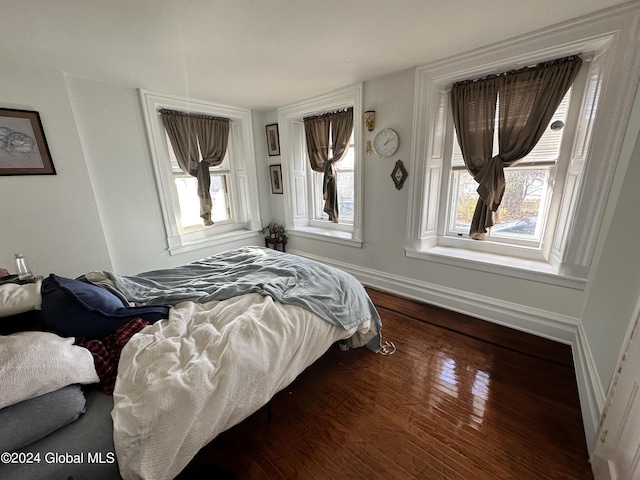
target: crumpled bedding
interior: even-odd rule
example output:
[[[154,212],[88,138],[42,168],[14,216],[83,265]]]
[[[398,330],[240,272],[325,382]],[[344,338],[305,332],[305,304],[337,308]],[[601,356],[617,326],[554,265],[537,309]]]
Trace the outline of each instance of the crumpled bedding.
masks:
[[[122,350],[114,394],[114,442],[121,474],[124,479],[147,479],[160,480],[173,478],[182,470],[201,448],[223,431],[238,423],[266,404],[272,396],[293,381],[297,375],[318,358],[336,341],[352,337],[352,346],[367,345],[379,332],[376,322],[367,320],[359,325],[348,328],[339,327],[296,305],[284,305],[267,296],[252,293],[223,300],[198,304],[191,302],[180,303],[170,310],[170,318],[148,326],[130,340]]]
[[[150,305],[175,305],[183,301],[203,303],[213,300],[222,300],[250,293],[257,293],[270,296],[282,304],[300,306],[316,314],[328,322],[348,329],[370,320],[375,323],[379,333],[381,329],[380,318],[372,302],[357,279],[346,272],[299,256],[262,247],[243,247],[227,251],[175,268],[150,271],[131,276],[122,276],[109,272],[91,272],[85,275],[86,280],[107,288],[133,306]],[[381,342],[379,336],[372,339],[367,347],[375,352],[381,351]]]

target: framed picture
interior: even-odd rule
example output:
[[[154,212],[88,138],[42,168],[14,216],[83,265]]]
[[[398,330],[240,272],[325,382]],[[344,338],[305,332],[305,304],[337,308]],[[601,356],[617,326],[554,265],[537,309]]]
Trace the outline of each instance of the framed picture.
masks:
[[[268,152],[268,156],[276,156],[280,155],[279,135],[278,130],[278,124],[272,124],[266,126],[266,132]]]
[[[271,189],[273,194],[282,194],[283,192],[281,164],[269,165],[270,171]]]
[[[0,108],[0,175],[56,175],[55,170],[45,137],[39,113],[35,111],[8,109]]]
[[[403,185],[408,175],[407,171],[403,164],[402,160],[398,160],[396,163],[391,175],[397,190],[403,189]]]

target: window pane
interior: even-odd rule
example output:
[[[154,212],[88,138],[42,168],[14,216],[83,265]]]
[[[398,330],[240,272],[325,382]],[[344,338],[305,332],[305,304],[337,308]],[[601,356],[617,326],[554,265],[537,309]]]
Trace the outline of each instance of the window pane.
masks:
[[[182,228],[185,229],[192,227],[202,227],[203,223],[200,214],[200,205],[199,198],[197,194],[197,181],[196,177],[180,176],[174,177],[178,194],[180,207]],[[210,191],[212,202],[212,221],[217,222],[231,219],[229,207],[227,201],[227,180],[226,175],[211,175],[211,186]]]
[[[211,180],[210,191],[212,202],[212,221],[219,221],[228,220],[231,218],[230,209],[227,201],[228,199],[228,190],[227,175],[211,175]]]
[[[544,133],[534,148],[525,158],[522,162],[539,162],[543,161],[548,162],[557,160],[561,143],[564,127],[551,129],[551,125],[558,121],[563,121],[563,126],[566,121],[571,94],[572,89],[569,90],[562,100]],[[454,131],[453,139],[452,162],[452,166],[457,167],[464,167],[464,162],[460,148]],[[493,155],[498,155],[498,112],[496,112],[496,116],[494,128],[493,149]],[[499,110],[499,98],[497,107]]]
[[[354,219],[354,170],[355,152],[354,145],[350,144],[344,157],[341,161],[334,164],[336,172],[338,196],[338,205],[339,223],[352,223]],[[313,172],[313,184],[315,199],[315,220],[321,220],[328,221],[328,215],[323,212],[324,205],[323,192],[323,173],[317,172]],[[350,141],[353,142],[353,133]]]
[[[546,193],[549,170],[544,168],[536,169],[524,169],[510,168],[505,170],[506,189],[499,210],[501,223],[492,227],[490,233],[492,237],[506,237],[536,239],[540,238],[539,232],[544,218],[544,201],[546,197]]]
[[[536,162],[543,161],[551,161],[555,162],[558,158],[564,128],[557,128],[551,129],[551,125],[558,121],[565,123],[570,99],[571,88],[565,96],[549,123],[549,125],[540,139],[534,148],[526,157],[524,161]]]
[[[338,203],[339,223],[351,223],[354,219],[354,173],[348,171],[336,172],[338,195]],[[322,192],[323,184],[323,174],[315,171],[313,177],[316,194],[315,209],[316,207],[315,219],[320,220],[328,221],[328,215],[323,211],[324,205],[324,201]]]
[[[354,170],[354,149],[352,144],[348,149],[346,154],[344,158],[339,162],[335,163],[336,170],[340,171],[341,170]]]
[[[354,216],[354,192],[353,188],[354,182],[354,172],[341,172],[337,173],[338,197],[338,205],[339,219],[340,221],[353,222]]]
[[[488,233],[491,238],[517,238],[537,241],[540,237],[542,223],[545,213],[545,201],[547,190],[549,170],[545,168],[522,168],[513,167],[505,169],[506,188],[499,211],[500,223],[493,226]],[[457,195],[452,217],[453,221],[452,230],[461,233],[468,233],[478,198],[476,191],[477,183],[465,169],[454,172],[453,196]]]
[[[453,230],[457,231],[468,232],[470,227],[478,197],[476,190],[478,184],[466,170],[459,170],[454,172],[453,189],[452,196],[458,200],[453,204],[454,211],[452,217],[454,219]]]

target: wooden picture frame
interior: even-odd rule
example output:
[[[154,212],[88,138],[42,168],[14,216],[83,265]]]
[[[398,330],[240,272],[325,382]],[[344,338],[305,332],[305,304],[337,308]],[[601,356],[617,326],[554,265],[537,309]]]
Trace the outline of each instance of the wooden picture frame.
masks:
[[[0,108],[0,175],[55,175],[56,173],[44,133],[39,113],[34,111]]]
[[[282,174],[281,169],[281,164],[275,164],[269,166],[270,171],[270,175],[271,187],[272,194],[283,194]]]
[[[272,124],[266,126],[266,133],[268,153],[269,156],[279,156],[280,154],[279,134],[278,129],[278,123]]]

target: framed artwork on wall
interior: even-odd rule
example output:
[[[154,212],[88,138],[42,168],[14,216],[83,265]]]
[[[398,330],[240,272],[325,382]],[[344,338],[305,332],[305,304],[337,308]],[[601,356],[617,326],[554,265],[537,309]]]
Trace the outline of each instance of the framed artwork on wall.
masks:
[[[403,185],[408,175],[408,173],[401,159],[396,162],[396,163],[391,175],[397,190],[403,189]]]
[[[273,194],[283,194],[282,175],[281,168],[281,164],[269,165],[270,171],[271,189]]]
[[[276,156],[280,155],[279,135],[278,130],[278,124],[271,124],[266,126],[266,132],[268,152],[268,156]]]
[[[0,108],[0,175],[52,175],[56,174],[44,133],[39,113],[35,111],[8,109]]]

